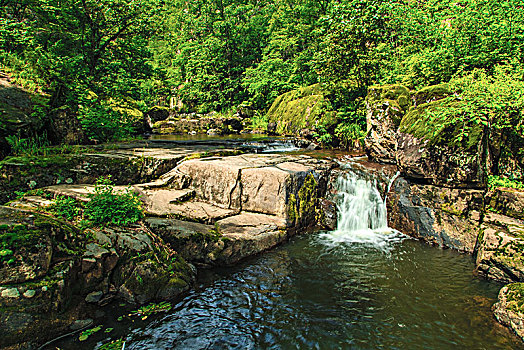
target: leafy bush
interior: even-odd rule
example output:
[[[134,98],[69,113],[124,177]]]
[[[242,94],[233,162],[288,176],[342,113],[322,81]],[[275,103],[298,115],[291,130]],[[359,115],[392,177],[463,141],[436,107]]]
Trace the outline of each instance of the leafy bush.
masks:
[[[360,126],[361,125],[350,123],[342,123],[336,126],[335,132],[335,136],[339,139],[342,146],[346,148],[349,148],[354,146],[358,146],[359,143],[362,143],[363,138],[365,137],[365,133]]]
[[[79,202],[73,198],[69,197],[61,196],[56,199],[55,204],[50,208],[55,214],[57,216],[71,221],[75,219],[79,215],[81,210]]]
[[[498,187],[512,188],[522,190],[524,190],[524,183],[504,177],[491,175],[489,176],[488,177],[488,186],[490,189],[494,189]]]
[[[33,138],[21,138],[17,135],[10,135],[6,136],[6,140],[10,146],[12,154],[20,156],[20,155],[31,156],[41,154],[45,155],[45,149],[49,146],[49,142],[47,138],[47,134],[45,131],[42,135],[38,135]]]
[[[106,178],[102,177],[97,180],[94,193],[89,195],[90,201],[86,203],[85,208],[84,215],[87,220],[96,225],[105,225],[112,224],[125,226],[139,221],[143,216],[140,199],[137,194],[129,191],[129,189],[122,192],[116,192],[110,176]]]
[[[268,119],[267,115],[260,115],[258,112],[256,115],[251,118],[251,126],[252,130],[254,130],[267,131],[268,125]]]

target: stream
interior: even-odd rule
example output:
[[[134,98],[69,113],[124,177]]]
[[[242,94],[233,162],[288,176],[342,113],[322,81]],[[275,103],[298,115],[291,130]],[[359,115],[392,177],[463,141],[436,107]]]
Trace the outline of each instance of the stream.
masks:
[[[250,258],[233,267],[201,270],[196,287],[175,304],[169,312],[143,320],[115,322],[117,317],[127,312],[115,305],[106,310],[106,327],[115,328],[112,332],[81,343],[71,339],[59,345],[61,349],[96,348],[111,339],[124,338],[126,349],[424,349],[516,349],[522,346],[520,341],[507,329],[496,322],[490,310],[502,285],[474,275],[474,264],[471,256],[430,246],[388,228],[386,208],[379,192],[372,181],[360,179],[349,171],[339,176],[336,185],[338,192],[335,198],[339,214],[337,230],[296,236],[287,243],[261,255]]]

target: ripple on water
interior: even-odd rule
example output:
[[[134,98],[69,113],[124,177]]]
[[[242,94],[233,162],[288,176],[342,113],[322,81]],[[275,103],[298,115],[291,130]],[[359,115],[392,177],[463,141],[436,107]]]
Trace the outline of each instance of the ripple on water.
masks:
[[[387,241],[388,249],[362,242],[352,242],[336,246],[328,244],[324,233],[295,238],[292,242],[237,266],[208,273],[200,277],[201,286],[177,304],[170,314],[141,328],[134,329],[128,337],[127,349],[279,349],[298,348],[317,349],[348,348],[365,349],[376,348],[399,349],[511,349],[520,346],[516,338],[492,319],[490,308],[501,285],[479,279],[472,272],[474,267],[471,257],[447,250],[430,247],[413,240],[405,239],[401,236]]]

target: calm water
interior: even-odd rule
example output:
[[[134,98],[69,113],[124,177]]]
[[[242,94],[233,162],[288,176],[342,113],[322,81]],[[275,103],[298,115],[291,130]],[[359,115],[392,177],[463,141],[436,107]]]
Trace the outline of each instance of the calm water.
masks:
[[[374,349],[511,349],[521,346],[510,333],[494,321],[490,309],[501,285],[480,279],[472,274],[474,266],[470,257],[448,250],[431,247],[413,240],[386,237],[378,247],[375,243],[334,243],[330,236],[319,233],[296,238],[285,245],[234,268],[209,271],[201,275],[199,287],[178,303],[170,313],[147,324],[128,331],[126,349],[329,349],[337,348]]]

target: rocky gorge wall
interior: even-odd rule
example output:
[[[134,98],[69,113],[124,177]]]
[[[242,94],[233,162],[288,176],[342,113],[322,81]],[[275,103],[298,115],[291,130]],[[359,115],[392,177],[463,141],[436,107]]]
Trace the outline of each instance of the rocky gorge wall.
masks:
[[[509,326],[524,340],[523,311],[519,283],[524,282],[524,262],[523,258],[524,236],[524,191],[501,187],[488,189],[487,177],[500,169],[519,174],[524,160],[502,149],[511,149],[512,145],[504,145],[498,137],[489,136],[485,129],[478,127],[470,132],[469,137],[461,143],[454,142],[457,131],[451,126],[437,132],[431,115],[450,102],[444,98],[452,93],[445,83],[413,92],[400,85],[370,87],[367,99],[367,123],[368,133],[365,141],[367,156],[373,161],[390,164],[399,170],[401,177],[396,180],[387,196],[389,226],[404,233],[442,247],[454,249],[473,255],[478,274],[505,283],[514,283],[501,290],[495,314],[500,321]]]

